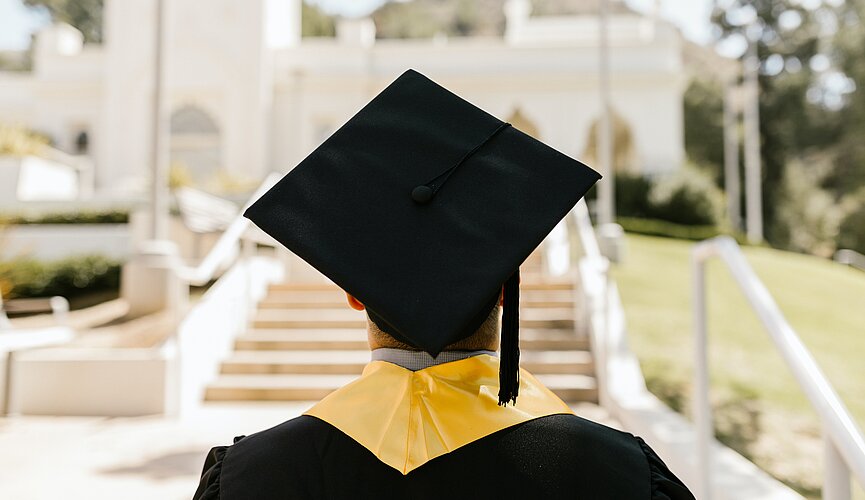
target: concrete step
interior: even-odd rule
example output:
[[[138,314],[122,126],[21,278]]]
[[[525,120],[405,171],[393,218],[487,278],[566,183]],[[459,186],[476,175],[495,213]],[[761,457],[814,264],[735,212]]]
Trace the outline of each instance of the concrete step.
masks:
[[[294,329],[254,329],[236,338],[235,343],[235,350],[368,350],[366,331],[360,328],[352,329],[311,329],[298,328]],[[589,345],[587,339],[576,337],[570,330],[544,329],[525,329],[520,332],[520,348],[527,351],[532,350],[587,350]]]
[[[257,311],[252,323],[253,328],[292,328],[315,329],[319,328],[330,329],[337,328],[341,329],[352,328],[364,329],[367,325],[365,312],[356,311],[347,307],[338,309],[264,309]]]
[[[279,310],[288,309],[335,309],[348,308],[345,298],[334,300],[323,300],[309,301],[301,300],[269,299],[260,302],[258,305],[258,310],[271,309]],[[553,309],[568,308],[572,307],[572,302],[569,300],[557,300],[537,301],[527,300],[521,297],[521,308]]]
[[[571,374],[537,374],[538,380],[564,401],[569,402],[587,402],[598,403],[598,390],[595,378],[587,375]]]
[[[241,375],[222,375],[208,387],[205,393],[205,401],[246,401],[250,400],[269,401],[319,400],[340,387],[355,379],[357,375],[271,375],[252,375],[245,374]]]
[[[235,351],[231,358],[223,362],[221,372],[225,374],[341,374],[359,375],[364,367],[370,360],[370,350],[328,350],[282,351],[252,350],[250,351]]]
[[[523,290],[528,291],[541,291],[564,290],[573,290],[574,284],[568,281],[537,281],[529,279],[522,279],[520,285],[521,293]]]
[[[317,308],[348,308],[345,294],[340,290],[332,291],[288,291],[272,292],[261,301],[258,305],[259,309],[288,308],[304,308],[308,307]]]
[[[289,291],[320,292],[341,292],[341,289],[334,284],[330,283],[275,283],[270,285],[268,289],[270,293]],[[533,279],[531,274],[521,278],[520,288],[527,291],[540,290],[573,290],[573,283],[569,281],[545,281],[538,279]]]
[[[258,303],[258,310],[281,309],[321,309],[325,310],[348,309],[345,297],[308,299],[302,296],[295,298],[268,298]],[[570,298],[556,299],[534,299],[521,296],[520,303],[521,309],[570,309],[574,306]]]
[[[296,290],[288,289],[284,290],[280,289],[271,291],[263,300],[302,300],[306,301],[325,300],[339,300],[345,304],[346,295],[342,290],[336,287],[332,287],[328,289],[312,290]],[[573,297],[571,288],[561,289],[524,289],[521,285],[521,299],[536,300],[569,300]]]
[[[338,286],[331,282],[327,282],[321,283],[317,282],[305,283],[300,282],[296,283],[290,283],[285,282],[281,283],[271,283],[268,288],[270,292],[279,291],[342,291]]]
[[[223,375],[207,388],[205,396],[206,401],[282,401],[319,400],[331,392],[355,379],[354,375],[302,375],[244,374],[242,375]],[[584,401],[597,402],[597,388],[594,378],[583,375],[556,375],[537,375],[540,381],[565,401],[571,402]]]
[[[346,307],[329,308],[321,307],[308,307],[297,309],[266,309],[257,311],[254,321],[270,322],[287,321],[308,323],[318,321],[323,322],[338,321],[343,322],[362,321],[365,328],[367,315],[363,312],[356,311]],[[573,317],[573,308],[536,308],[524,306],[520,308],[520,319],[528,321],[570,321]]]
[[[235,341],[235,350],[242,350],[368,350],[369,346],[365,329],[355,328],[357,329],[292,329],[252,330],[238,337]]]
[[[323,291],[314,291],[284,291],[272,292],[258,304],[259,309],[296,309],[300,308],[325,309],[348,309],[345,295],[341,290]],[[572,308],[573,294],[571,290],[525,290],[521,292],[520,303],[523,308],[556,308],[567,309]]]
[[[257,312],[253,322],[253,328],[365,328],[367,324],[366,314],[346,307],[329,309],[313,308],[287,309],[262,309]],[[521,308],[520,315],[520,326],[526,328],[574,328],[573,310],[569,308]]]
[[[330,350],[284,351],[252,350],[248,351],[236,351],[233,356],[222,364],[222,374],[350,374],[359,375],[370,359],[370,352],[366,350]],[[593,373],[594,367],[591,354],[586,351],[525,351],[521,353],[521,366],[536,374],[562,373],[587,375]]]
[[[532,373],[537,375],[550,374],[568,374],[593,376],[595,368],[592,354],[586,350],[534,351],[535,350],[521,349],[520,365]]]

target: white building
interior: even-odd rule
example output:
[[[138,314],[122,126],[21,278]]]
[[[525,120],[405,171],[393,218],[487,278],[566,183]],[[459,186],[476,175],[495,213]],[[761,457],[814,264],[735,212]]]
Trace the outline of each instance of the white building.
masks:
[[[375,40],[375,28],[370,19],[340,20],[336,38],[302,38],[300,34],[300,0],[166,0],[165,91],[170,118],[172,164],[183,164],[199,181],[219,175],[256,179],[271,171],[287,171],[406,68],[414,68],[491,113],[564,152],[592,164],[593,125],[599,120],[598,75],[598,23],[595,15],[532,17],[529,0],[509,0],[506,5],[507,27],[505,37],[437,38],[422,40]],[[144,189],[150,164],[155,18],[155,0],[105,0],[105,44],[83,46],[81,34],[69,25],[54,25],[40,32],[35,40],[33,73],[0,73],[0,123],[23,125],[50,135],[59,149],[93,156],[98,192],[119,193]],[[677,169],[684,159],[682,104],[685,80],[682,64],[683,43],[679,32],[668,23],[619,8],[610,20],[612,99],[616,116],[617,168],[653,173]]]

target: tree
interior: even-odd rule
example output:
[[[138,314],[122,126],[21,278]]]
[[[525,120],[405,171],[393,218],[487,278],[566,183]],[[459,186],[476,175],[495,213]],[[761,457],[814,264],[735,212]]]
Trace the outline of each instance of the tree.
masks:
[[[504,0],[413,0],[406,2],[387,2],[373,12],[371,16],[376,26],[376,34],[378,38],[428,38],[438,34],[450,36],[500,36],[504,31],[504,17],[502,9]]]
[[[837,141],[831,151],[833,167],[832,172],[824,179],[823,186],[831,191],[838,200],[848,196],[855,196],[859,204],[865,205],[865,193],[861,188],[865,187],[865,103],[865,30],[862,25],[865,21],[865,0],[848,0],[834,10],[838,30],[832,41],[830,57],[835,70],[826,77],[834,80],[844,93],[841,97],[843,101],[837,113],[838,126],[835,130]]]
[[[815,80],[811,61],[819,55],[820,25],[816,19],[816,13],[791,0],[716,0],[712,18],[719,31],[718,42],[743,41],[755,42],[760,66],[759,82],[760,98],[760,124],[762,169],[763,215],[767,241],[776,246],[785,247],[789,243],[789,230],[779,216],[779,208],[785,201],[785,183],[786,165],[791,159],[800,157],[812,148],[825,146],[831,139],[834,129],[831,112],[821,105],[807,98]]]
[[[103,38],[103,0],[24,0],[25,5],[35,9],[45,9],[50,14],[52,21],[68,23],[82,32],[87,43],[100,43]],[[302,36],[333,36],[335,32],[334,19],[316,7],[303,2],[302,9]]]
[[[103,0],[24,0],[24,4],[32,8],[46,9],[54,22],[66,22],[83,33],[85,42],[92,43],[98,43],[102,41],[103,35]]]
[[[319,8],[304,1],[302,5],[302,37],[333,37],[335,34],[335,23],[333,17],[328,15]]]
[[[723,186],[724,164],[723,125],[723,90],[720,83],[701,77],[695,77],[691,82],[684,95],[685,150],[689,159],[701,167],[707,169],[718,186]]]

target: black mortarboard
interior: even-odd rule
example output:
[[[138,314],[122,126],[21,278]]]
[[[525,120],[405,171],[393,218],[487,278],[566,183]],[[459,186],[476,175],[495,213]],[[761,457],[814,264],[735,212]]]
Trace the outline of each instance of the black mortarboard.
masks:
[[[515,401],[518,388],[518,267],[600,177],[597,172],[469,103],[411,68],[389,85],[244,212],[246,217],[363,303],[371,319],[385,332],[434,356],[453,343],[471,335],[489,315],[504,285],[499,404]]]

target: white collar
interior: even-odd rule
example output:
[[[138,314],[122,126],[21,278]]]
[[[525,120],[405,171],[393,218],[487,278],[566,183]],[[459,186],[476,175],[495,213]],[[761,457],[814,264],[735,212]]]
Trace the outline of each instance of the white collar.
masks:
[[[384,361],[392,363],[412,371],[416,371],[436,365],[464,359],[483,354],[498,356],[495,351],[485,350],[463,351],[442,351],[438,356],[434,357],[424,351],[419,351],[391,348],[377,348],[371,352],[371,361]]]

